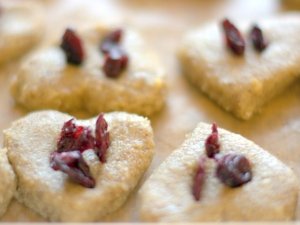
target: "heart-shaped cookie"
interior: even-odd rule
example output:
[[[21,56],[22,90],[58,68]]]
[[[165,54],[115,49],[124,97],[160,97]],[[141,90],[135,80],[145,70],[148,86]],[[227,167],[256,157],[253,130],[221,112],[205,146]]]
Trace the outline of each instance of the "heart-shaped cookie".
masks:
[[[126,69],[117,78],[113,78],[106,76],[103,70],[106,56],[100,49],[101,42],[112,31],[108,28],[101,25],[76,32],[81,41],[84,53],[84,57],[81,64],[76,66],[67,62],[66,55],[60,45],[61,37],[58,37],[56,42],[37,51],[25,59],[16,75],[16,78],[12,86],[12,93],[16,101],[25,107],[31,110],[40,109],[58,109],[64,111],[71,112],[81,110],[87,111],[94,115],[103,111],[113,111],[118,110],[137,113],[144,115],[149,115],[161,109],[164,104],[165,85],[164,76],[164,72],[160,63],[155,54],[148,50],[145,44],[139,35],[128,29],[123,29],[120,44],[129,57]],[[63,36],[63,30],[60,35]]]
[[[252,142],[239,135],[222,129],[218,129],[218,144],[220,152],[212,159],[205,156],[208,149],[211,153],[213,138],[210,125],[201,122],[194,131],[187,138],[182,145],[169,156],[150,177],[144,184],[139,193],[141,200],[141,216],[143,220],[149,221],[174,222],[229,221],[288,220],[294,218],[299,188],[298,180],[292,171],[285,165],[273,156]],[[231,162],[227,155],[242,155],[246,158],[233,158]],[[251,167],[250,174],[243,173],[249,169],[249,163]],[[201,189],[200,198],[195,193]],[[226,159],[228,168],[224,170]],[[198,167],[201,161],[203,167]],[[245,164],[246,159],[250,162]],[[240,159],[239,163],[235,160]]]
[[[4,131],[5,146],[8,151],[8,157],[17,177],[17,190],[16,197],[18,200],[44,217],[53,221],[97,221],[107,214],[114,211],[122,205],[150,164],[153,154],[153,135],[149,120],[137,115],[118,112],[103,115],[107,121],[110,138],[110,145],[108,149],[105,164],[95,160],[95,157],[86,151],[87,155],[85,159],[90,158],[90,170],[96,183],[94,188],[86,188],[77,183],[73,182],[64,172],[52,170],[50,163],[50,156],[57,148],[57,142],[62,128],[65,122],[71,119],[69,115],[54,111],[42,111],[33,113],[13,123],[11,127]],[[88,120],[80,121],[76,121],[76,123],[95,129],[96,118]]]
[[[0,175],[1,179],[0,192],[0,216],[2,216],[6,211],[7,207],[9,204],[15,192],[16,188],[15,174],[14,173],[8,161],[7,156],[7,150],[5,149],[1,149],[0,152]]]
[[[298,34],[300,31],[300,15],[286,15],[279,17],[245,23],[235,23],[245,41],[246,47],[243,55],[239,55],[233,54],[226,44],[222,27],[221,22],[208,25],[190,32],[185,38],[179,50],[179,57],[182,67],[184,73],[193,84],[200,89],[225,109],[241,119],[248,119],[273,97],[279,94],[297,79],[300,74],[300,37]],[[257,23],[260,28],[267,43],[267,47],[262,51],[257,51],[251,42],[250,33],[253,23]]]
[[[0,58],[0,64],[10,61],[10,60],[23,54],[39,41],[43,30],[42,23],[42,18],[39,7],[33,3],[26,2],[26,3],[10,1],[1,1],[0,6],[0,49],[1,53]]]

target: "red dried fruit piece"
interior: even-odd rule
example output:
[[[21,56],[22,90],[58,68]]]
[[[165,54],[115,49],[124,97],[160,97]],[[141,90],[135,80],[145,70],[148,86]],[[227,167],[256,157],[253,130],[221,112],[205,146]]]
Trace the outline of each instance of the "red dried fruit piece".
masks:
[[[224,19],[222,22],[222,25],[225,36],[226,43],[229,49],[231,49],[232,52],[237,55],[243,55],[245,48],[245,43],[244,39],[239,31],[228,19]]]
[[[82,152],[88,149],[93,149],[95,145],[95,139],[92,135],[91,130],[89,127],[85,127],[79,126],[77,127],[77,131],[80,130],[80,133],[75,133],[74,146],[74,148],[81,151]],[[76,136],[77,134],[77,138]]]
[[[199,160],[198,164],[198,168],[197,166],[196,172],[194,176],[193,183],[193,190],[192,188],[193,195],[196,201],[199,201],[201,197],[202,188],[205,180],[205,158],[203,157]]]
[[[121,40],[123,35],[123,30],[119,28],[117,29],[116,29],[108,34],[105,38],[105,39],[115,43],[120,43]]]
[[[106,156],[108,148],[109,148],[110,140],[108,129],[108,126],[103,114],[100,114],[97,119],[96,124],[96,128],[95,132],[96,134],[96,138],[95,151],[99,158],[99,159],[102,163],[106,162]]]
[[[64,51],[65,52],[68,63],[76,65],[80,65],[83,61],[85,53],[84,55],[84,52],[83,47],[80,39],[77,35],[72,29],[68,28],[67,28],[63,36],[62,40],[61,47]]]
[[[120,48],[122,47],[113,47],[115,48],[111,48],[109,52],[105,55],[104,65],[103,66],[103,70],[106,76],[112,78],[117,78],[127,66],[128,62],[128,55]]]
[[[126,52],[124,51],[120,45],[121,40],[123,35],[123,30],[119,29],[116,29],[110,33],[102,40],[100,48],[105,57],[104,59],[103,70],[106,76],[111,78],[115,78],[118,77],[127,66],[128,62],[128,56]]]
[[[90,173],[88,165],[87,165],[82,156],[80,151],[71,151],[67,152],[63,152],[59,153],[57,152],[53,152],[50,157],[50,163],[51,167],[55,170],[59,170],[65,173],[75,182],[80,184],[85,187],[90,188],[94,188],[95,186],[95,181],[92,177]]]
[[[95,144],[95,138],[92,136],[90,128],[81,126],[76,126],[76,125],[73,118],[65,123],[62,129],[60,137],[57,144],[57,151],[59,152],[63,152],[75,150],[79,150],[82,152],[85,150],[89,149],[93,149]]]
[[[214,158],[215,154],[219,153],[220,151],[220,146],[218,134],[217,125],[214,123],[213,122],[212,128],[212,132],[207,138],[205,142],[205,148],[207,157],[212,158]]]
[[[101,43],[100,50],[101,48],[102,53],[107,53],[113,48],[119,45],[120,42],[122,38],[123,34],[123,30],[121,29],[116,29],[110,33],[105,37],[103,39]]]
[[[267,47],[267,43],[265,39],[264,38],[262,30],[257,26],[259,25],[253,25],[253,26],[250,32],[250,38],[252,42],[253,46],[257,51],[261,52]]]
[[[72,149],[74,137],[74,133],[76,132],[76,126],[74,122],[74,119],[70,119],[69,121],[65,122],[61,131],[60,137],[57,144],[57,151],[60,152],[64,151],[68,149]]]
[[[219,180],[226,185],[230,187],[238,187],[248,182],[252,179],[252,174],[250,162],[248,160],[245,156],[238,154],[228,154],[221,157],[217,160],[217,164],[216,175]]]

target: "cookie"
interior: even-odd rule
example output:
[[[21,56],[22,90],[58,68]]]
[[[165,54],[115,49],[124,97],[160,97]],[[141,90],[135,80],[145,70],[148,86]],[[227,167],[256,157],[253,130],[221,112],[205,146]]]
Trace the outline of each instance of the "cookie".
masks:
[[[66,54],[61,46],[60,37],[57,38],[57,42],[38,50],[24,60],[17,73],[14,81],[12,85],[12,94],[16,102],[30,110],[43,109],[56,109],[68,112],[85,111],[93,115],[103,111],[105,112],[118,110],[136,113],[148,116],[160,110],[164,106],[165,85],[163,69],[158,59],[154,53],[148,50],[147,46],[138,34],[128,29],[122,29],[122,35],[121,39],[122,53],[126,52],[128,59],[126,66],[116,77],[108,75],[104,72],[114,71],[113,66],[104,63],[107,61],[107,53],[104,53],[101,44],[113,31],[105,26],[100,25],[91,28],[87,28],[82,31],[75,31],[82,44],[82,54],[78,56],[78,63],[75,56],[74,62],[81,65],[74,65],[67,61],[72,59],[66,58]],[[116,63],[118,70],[119,63],[111,59],[112,64]],[[65,45],[65,50],[69,47]]]
[[[36,4],[25,2],[27,3],[18,2],[2,1],[0,4],[1,15],[0,24],[0,49],[1,53],[0,60],[0,64],[7,62],[23,54],[27,51],[33,46],[40,40],[43,28],[42,25],[42,21],[43,19],[40,12],[40,8]]]
[[[281,0],[281,2],[282,6],[283,6],[289,9],[293,9],[296,10],[300,8],[300,2],[297,0]]]
[[[252,21],[258,24],[262,31],[265,39],[268,43],[267,47],[262,51],[257,51],[251,42],[249,33],[252,26],[252,22],[244,23],[235,23],[245,41],[245,49],[243,55],[237,55],[228,49],[224,40],[224,33],[220,24],[214,23],[190,32],[184,39],[179,50],[179,57],[184,75],[190,80],[192,84],[202,91],[226,110],[233,113],[237,117],[245,120],[249,119],[274,97],[282,92],[298,78],[300,67],[299,63],[300,59],[300,53],[299,48],[300,38],[298,34],[300,31],[300,16],[291,14],[270,19],[266,19],[259,21]]]
[[[110,144],[104,161],[100,162],[97,155],[90,149],[83,152],[82,156],[89,169],[90,175],[95,182],[93,187],[83,186],[72,177],[58,169],[53,165],[52,157],[57,147],[64,123],[71,120],[71,116],[55,111],[40,111],[28,115],[14,122],[10,128],[4,131],[5,146],[8,150],[8,157],[16,174],[17,180],[17,187],[16,199],[44,217],[52,221],[77,222],[85,222],[101,220],[106,215],[118,209],[126,200],[151,162],[153,154],[153,135],[150,123],[145,117],[119,112],[105,114],[104,117],[108,125]],[[96,117],[89,120],[75,121],[79,125],[75,135],[85,126],[89,127],[88,130],[95,130]]]
[[[177,222],[227,221],[238,221],[289,220],[294,218],[299,188],[299,184],[292,170],[266,151],[254,143],[241,136],[222,129],[218,129],[218,143],[213,143],[217,139],[211,131],[211,126],[201,122],[179,148],[174,151],[158,168],[143,185],[139,192],[141,203],[140,215],[144,221]],[[234,155],[239,157],[233,158],[229,158]],[[238,164],[233,160],[239,159]],[[220,149],[212,154],[213,150]]]
[[[1,179],[0,192],[0,216],[1,216],[5,213],[10,202],[13,197],[14,194],[16,189],[16,184],[15,175],[9,163],[6,155],[7,151],[6,149],[1,149],[0,152],[0,175]]]

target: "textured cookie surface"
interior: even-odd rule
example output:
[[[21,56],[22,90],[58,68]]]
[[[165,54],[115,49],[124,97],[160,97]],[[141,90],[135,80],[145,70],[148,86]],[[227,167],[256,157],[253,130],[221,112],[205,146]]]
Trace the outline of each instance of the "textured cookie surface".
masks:
[[[11,127],[5,131],[5,145],[8,150],[8,156],[18,179],[16,197],[18,200],[44,217],[54,221],[95,221],[100,220],[105,215],[119,208],[125,201],[149,165],[151,161],[153,153],[153,136],[149,121],[142,117],[135,115],[124,113],[115,113],[105,114],[105,118],[108,124],[108,128],[110,135],[111,144],[108,150],[107,162],[103,164],[99,162],[93,170],[98,171],[94,177],[96,181],[96,187],[91,189],[83,187],[78,184],[73,182],[63,173],[59,171],[54,171],[50,166],[50,153],[56,149],[56,143],[63,125],[71,116],[54,111],[44,111],[33,113],[13,123]],[[93,128],[95,123],[95,119],[78,121],[79,124],[89,125]]]
[[[44,47],[31,55],[24,61],[16,75],[15,80],[12,86],[12,93],[16,101],[31,110],[40,109],[58,109],[62,111],[72,112],[82,110],[89,112],[94,115],[104,111],[113,111],[117,110],[131,112],[144,115],[150,115],[163,107],[165,90],[164,72],[156,55],[149,51],[143,41],[135,32],[125,29],[123,37],[122,44],[129,57],[129,63],[127,69],[116,79],[106,77],[102,70],[104,58],[100,50],[100,43],[103,38],[110,30],[102,25],[91,28],[87,28],[82,31],[78,31],[78,35],[81,37],[86,54],[83,65],[79,66],[74,66],[70,65],[66,62],[65,55],[60,46],[59,40],[52,45]]]
[[[16,189],[16,184],[15,175],[8,161],[7,156],[7,150],[5,149],[1,149],[0,152],[0,175],[1,179],[0,192],[0,216],[1,216],[5,213],[8,206],[11,200],[12,199]]]
[[[207,160],[206,169],[206,174],[200,201],[195,201],[192,192],[193,178],[200,155],[204,155],[204,141],[211,132],[210,125],[201,122],[197,127],[181,146],[172,153],[149,178],[140,190],[141,208],[141,218],[146,221],[181,222],[222,221],[231,221],[290,220],[294,217],[299,187],[298,182],[293,172],[285,165],[273,156],[252,142],[238,135],[219,128],[221,149],[221,153],[237,153],[245,155],[251,163],[253,176],[251,181],[238,188],[230,188],[222,184],[215,176],[215,165],[214,160]]]
[[[270,43],[263,52],[259,53],[252,47],[252,43],[249,40],[249,34],[252,24],[248,23],[243,24],[235,23],[242,33],[246,41],[246,47],[244,56],[236,56],[227,48],[224,42],[223,33],[219,24],[215,23],[191,32],[186,36],[179,51],[179,56],[184,73],[192,83],[200,89],[225,109],[241,119],[248,119],[272,98],[280,93],[298,78],[300,74],[300,36],[296,34],[300,32],[300,15],[286,15],[281,17],[259,21],[255,21],[261,28],[266,40]]]
[[[1,9],[0,30],[0,49],[1,53],[0,58],[0,64],[10,61],[10,60],[23,54],[32,46],[37,43],[41,36],[42,32],[42,18],[39,9],[35,4],[26,2],[26,3],[19,2],[1,1],[0,5]]]

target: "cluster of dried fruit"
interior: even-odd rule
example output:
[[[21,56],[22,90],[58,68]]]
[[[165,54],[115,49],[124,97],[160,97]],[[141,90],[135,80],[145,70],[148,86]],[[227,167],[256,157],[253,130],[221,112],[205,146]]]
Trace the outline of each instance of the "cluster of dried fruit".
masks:
[[[82,157],[82,153],[86,150],[93,149],[98,156],[100,161],[103,163],[106,162],[106,155],[110,142],[107,122],[106,122],[102,113],[98,117],[96,122],[95,137],[92,135],[92,131],[90,127],[80,126],[76,125],[73,119],[65,122],[61,131],[60,137],[57,143],[57,149],[51,154],[50,159],[50,163],[51,167],[55,170],[59,170],[67,174],[74,181],[86,187],[91,188],[95,187],[95,180],[91,175],[87,164]]]
[[[206,157],[207,157],[214,159],[217,164],[216,173],[216,177],[224,184],[230,187],[238,187],[248,182],[252,179],[252,175],[251,166],[249,161],[244,155],[238,154],[229,153],[224,155],[220,154],[220,145],[218,132],[216,124],[212,124],[212,132],[205,141],[205,146],[206,156],[205,158],[204,156],[200,157],[194,178],[193,187],[193,194],[196,201],[200,200],[202,188],[205,180],[205,168]]]
[[[228,47],[234,54],[239,55],[243,55],[245,50],[245,41],[242,35],[234,24],[227,19],[222,20],[222,25],[225,36],[225,40]],[[265,39],[264,38],[262,31],[258,26],[259,25],[253,25],[250,32],[250,39],[252,43],[254,48],[258,51],[261,52],[267,47],[267,43]]]
[[[117,29],[108,34],[101,42],[100,50],[104,54],[104,58],[103,71],[106,76],[111,78],[115,78],[119,76],[122,72],[122,71],[126,69],[128,62],[128,55],[121,46],[120,43],[123,35],[123,31],[121,29]],[[68,28],[65,32],[62,39],[61,48],[65,51],[67,61],[71,64],[78,65],[82,64],[83,60],[84,60],[85,54],[81,40],[74,30]]]

